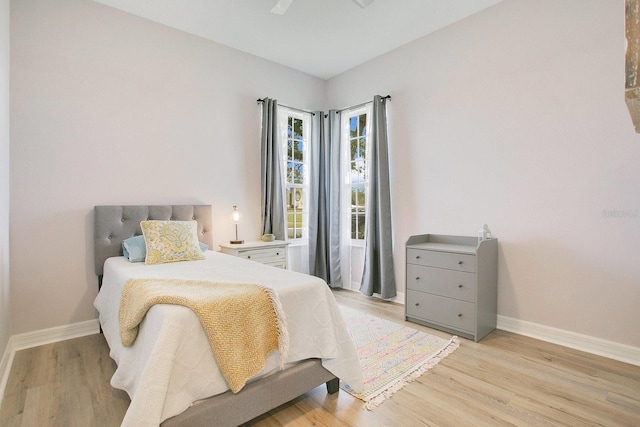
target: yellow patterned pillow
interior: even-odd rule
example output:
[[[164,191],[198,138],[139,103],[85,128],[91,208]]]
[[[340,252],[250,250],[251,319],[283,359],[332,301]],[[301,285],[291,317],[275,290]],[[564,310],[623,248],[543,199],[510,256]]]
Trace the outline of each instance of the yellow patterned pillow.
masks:
[[[146,251],[145,264],[156,264],[182,261],[193,260],[200,260],[205,258],[200,248],[197,237],[197,221],[166,221],[150,220],[140,222],[145,241]]]

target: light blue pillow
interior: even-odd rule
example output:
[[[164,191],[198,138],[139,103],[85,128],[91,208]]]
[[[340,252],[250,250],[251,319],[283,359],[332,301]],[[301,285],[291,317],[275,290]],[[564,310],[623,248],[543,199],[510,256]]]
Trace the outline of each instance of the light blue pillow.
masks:
[[[146,255],[146,247],[144,237],[143,235],[136,236],[126,239],[122,242],[123,253],[125,257],[131,262],[144,262]]]
[[[128,261],[133,262],[144,262],[146,255],[146,245],[143,234],[126,239],[122,242],[123,254]],[[201,242],[199,242],[200,249],[204,254],[208,249],[208,245]]]

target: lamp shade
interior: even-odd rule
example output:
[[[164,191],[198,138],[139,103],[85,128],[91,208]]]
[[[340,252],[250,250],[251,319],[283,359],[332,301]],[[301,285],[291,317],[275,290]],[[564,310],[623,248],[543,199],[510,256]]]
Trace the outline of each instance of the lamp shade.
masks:
[[[242,218],[242,214],[241,213],[238,209],[236,205],[233,205],[233,210],[231,216],[232,221],[237,224],[237,223],[241,222]]]

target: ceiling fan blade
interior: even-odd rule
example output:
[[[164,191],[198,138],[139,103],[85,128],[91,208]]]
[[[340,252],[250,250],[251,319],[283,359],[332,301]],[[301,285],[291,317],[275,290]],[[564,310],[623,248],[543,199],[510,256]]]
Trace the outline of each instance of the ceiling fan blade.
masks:
[[[293,0],[279,0],[276,4],[271,10],[271,12],[275,14],[284,15],[291,4]]]
[[[365,8],[374,2],[374,0],[353,0],[354,2],[364,9]]]

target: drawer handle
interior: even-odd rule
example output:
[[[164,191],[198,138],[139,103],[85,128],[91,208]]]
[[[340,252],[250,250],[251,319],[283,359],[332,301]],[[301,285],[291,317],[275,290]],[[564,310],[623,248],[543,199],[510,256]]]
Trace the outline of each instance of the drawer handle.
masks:
[[[416,302],[415,305],[415,306],[419,306],[420,304]]]
[[[459,261],[458,264],[461,265],[463,264],[463,261]]]
[[[420,256],[418,255],[414,258],[419,259],[420,259]]]
[[[463,317],[462,313],[459,313],[458,316],[459,318]]]
[[[280,255],[279,252],[276,252],[276,255],[279,256]]]
[[[415,278],[416,281],[420,280],[420,277],[419,276]]]
[[[464,285],[460,284],[458,286],[459,289],[463,288],[463,286]]]
[[[248,255],[247,258],[250,259],[251,259],[251,255]]]

